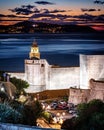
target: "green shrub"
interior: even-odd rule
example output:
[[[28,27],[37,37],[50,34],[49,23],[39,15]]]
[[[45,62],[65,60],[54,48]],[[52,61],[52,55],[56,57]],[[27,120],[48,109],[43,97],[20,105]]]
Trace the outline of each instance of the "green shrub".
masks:
[[[42,114],[42,118],[43,116],[46,120],[46,122],[47,120],[49,124],[52,118],[51,113],[50,113],[46,111],[45,110]]]
[[[40,101],[29,101],[29,102],[24,104],[24,107],[22,111],[23,119],[24,120],[23,124],[25,124],[28,125],[26,124],[31,125],[36,125],[36,121],[41,115],[42,111],[43,111],[40,103],[38,102]]]
[[[21,79],[18,79],[14,77],[12,78],[10,78],[10,82],[11,82],[16,86],[17,90],[17,94],[20,95],[22,91],[23,92],[25,91],[23,90],[29,87],[29,86],[28,82],[25,81]]]
[[[29,103],[23,104],[17,101],[12,101],[8,103],[3,102],[5,103],[0,103],[0,122],[7,123],[21,124],[30,125],[36,125],[36,120],[40,117],[43,110],[42,111],[42,107],[40,103],[38,102],[40,101],[29,101]]]
[[[74,120],[72,119],[65,121],[63,122],[65,123],[63,123],[61,128],[63,129],[78,130],[104,130],[104,102],[98,99],[95,99],[93,100],[88,103],[83,103],[78,105],[77,109],[78,113],[78,117],[74,118]]]
[[[22,113],[20,113],[11,107],[6,103],[1,104],[0,102],[0,122],[8,123],[12,123],[17,124],[18,123],[22,123],[23,119],[23,116],[20,114]]]

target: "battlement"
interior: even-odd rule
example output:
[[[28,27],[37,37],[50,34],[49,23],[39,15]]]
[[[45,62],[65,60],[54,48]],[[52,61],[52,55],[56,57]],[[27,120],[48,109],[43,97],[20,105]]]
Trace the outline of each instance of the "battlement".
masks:
[[[26,59],[25,62],[25,64],[48,64],[48,63],[45,59],[35,60],[30,60]]]

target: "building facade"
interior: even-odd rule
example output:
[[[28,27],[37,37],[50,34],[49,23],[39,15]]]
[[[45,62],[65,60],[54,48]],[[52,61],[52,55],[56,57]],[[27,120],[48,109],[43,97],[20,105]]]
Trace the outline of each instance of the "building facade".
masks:
[[[31,50],[29,54],[30,59],[26,59],[25,62],[25,72],[23,73],[11,73],[9,74],[13,77],[20,78],[27,81],[29,84],[29,88],[25,90],[29,93],[33,93],[42,91],[47,90],[67,89],[68,89],[71,87],[85,89],[89,89],[89,81],[91,78],[96,79],[100,79],[100,80],[104,79],[104,65],[103,63],[104,59],[104,55],[80,55],[80,67],[59,67],[51,65],[49,65],[46,59],[40,59],[40,54],[39,49],[37,45],[36,41],[34,41],[32,47],[31,45]]]

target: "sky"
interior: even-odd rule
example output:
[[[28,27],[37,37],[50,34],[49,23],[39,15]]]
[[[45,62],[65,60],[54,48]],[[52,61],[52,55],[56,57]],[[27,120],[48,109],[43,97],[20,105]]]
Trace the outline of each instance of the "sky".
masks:
[[[38,22],[45,22],[62,24],[81,25],[87,25],[92,27],[98,30],[104,30],[104,0],[0,0],[0,25],[7,25],[14,24],[21,21],[26,20]]]

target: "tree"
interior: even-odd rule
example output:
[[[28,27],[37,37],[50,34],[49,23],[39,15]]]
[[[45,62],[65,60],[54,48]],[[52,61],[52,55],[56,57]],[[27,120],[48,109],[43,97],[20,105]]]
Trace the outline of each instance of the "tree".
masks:
[[[4,71],[0,71],[0,81],[3,81],[4,79],[3,75],[5,72]]]
[[[73,130],[74,127],[74,130],[99,130],[97,129],[102,130],[104,129],[104,105],[103,101],[102,101],[98,99],[95,99],[93,100],[88,103],[83,103],[78,105],[77,109],[78,113],[78,117],[77,117],[73,120],[74,119],[69,119],[71,120],[67,121],[68,124],[69,122],[69,127],[67,124],[66,126],[68,126],[67,128],[65,127],[65,123],[66,123],[65,121],[62,126],[62,129],[65,129],[63,128],[68,129]],[[72,126],[72,123],[73,125],[74,123],[73,128],[70,128]]]
[[[18,79],[14,77],[12,78],[10,78],[10,82],[11,82],[15,85],[17,89],[17,93],[20,94],[22,94],[20,93],[25,91],[23,90],[29,87],[29,86],[28,82],[25,81],[21,79]]]
[[[61,127],[62,129],[69,130],[75,130],[75,118],[73,116],[73,118],[65,120]]]
[[[3,101],[8,100],[8,95],[5,93],[1,91],[0,92],[0,102],[5,102]]]
[[[23,125],[24,124],[25,124],[28,125],[26,124],[31,125],[36,125],[36,122],[37,120],[41,115],[43,111],[42,107],[39,101],[37,100],[35,101],[31,100],[33,101],[29,101],[29,103],[25,103],[24,106],[23,113],[22,111],[24,119]]]
[[[0,103],[0,122],[7,123],[12,123],[17,124],[18,123],[22,123],[22,121],[23,117],[22,117],[21,113],[11,107],[9,104],[5,103]]]
[[[24,103],[19,102],[14,100],[12,100],[8,102],[0,103],[0,122],[7,123],[22,124],[36,126],[36,122],[38,118],[42,115],[43,110],[41,105],[39,101],[38,100],[36,101],[28,101]]]
[[[46,118],[46,122],[47,120],[49,124],[50,123],[52,119],[52,117],[51,113],[47,111],[43,111],[42,116],[42,118],[43,116],[45,120]]]

